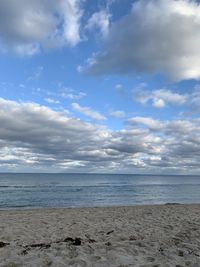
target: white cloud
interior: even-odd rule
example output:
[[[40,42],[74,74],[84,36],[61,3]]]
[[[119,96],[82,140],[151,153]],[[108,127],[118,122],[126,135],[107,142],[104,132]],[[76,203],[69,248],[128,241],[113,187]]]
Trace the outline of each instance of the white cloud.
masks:
[[[66,40],[73,46],[80,42],[80,35],[79,31],[80,27],[80,21],[79,21],[82,15],[83,11],[81,11],[79,6],[80,2],[80,0],[72,0],[64,1],[62,0],[61,3],[61,10],[63,10],[64,23],[63,28],[64,26],[64,35],[63,33],[65,40]]]
[[[73,100],[78,100],[86,96],[86,93],[82,92],[75,93],[73,89],[72,91],[65,90],[59,95],[63,98]]]
[[[58,84],[58,92],[50,92],[46,93],[50,96],[53,96],[57,98],[61,98],[76,101],[74,100],[79,100],[84,97],[88,95],[85,92],[77,91],[75,89],[68,87],[64,87],[61,82],[61,84]]]
[[[181,94],[164,89],[159,89],[161,90],[156,90],[151,94],[153,94],[153,98],[157,98],[159,99],[159,98],[163,100],[168,103],[170,103],[176,105],[181,105],[185,103],[187,98],[187,95]]]
[[[103,120],[107,120],[106,119],[104,116],[97,112],[93,110],[89,107],[82,107],[77,103],[72,103],[72,105],[71,105],[73,109],[85,115],[86,116],[90,117],[91,119],[99,121]]]
[[[165,101],[164,100],[160,98],[161,99],[157,98],[154,98],[153,101],[153,106],[156,108],[162,108],[166,106]]]
[[[90,59],[88,68],[85,69],[85,72],[100,75],[100,74],[117,73],[124,74],[131,73],[135,74],[142,73],[154,74],[161,73],[176,81],[187,79],[200,79],[200,67],[199,69],[200,53],[199,47],[200,39],[200,6],[198,2],[189,0],[141,0],[133,3],[131,13],[112,25],[107,43],[107,48],[104,52],[97,55]]]
[[[108,10],[102,10],[93,14],[92,15],[88,21],[87,26],[86,24],[86,29],[91,30],[95,30],[93,29],[99,28],[103,37],[106,37],[108,35],[110,23],[110,19],[111,15],[106,11]]]
[[[149,117],[133,117],[128,120],[128,122],[134,125],[135,124],[141,124],[147,126],[149,129],[154,130],[158,130],[162,129],[163,126],[161,122],[157,120],[153,119]]]
[[[16,1],[10,0],[0,0],[0,46],[2,51],[5,52],[10,49],[21,55],[32,55],[38,52],[40,48],[49,49],[67,45],[73,46],[80,42],[80,19],[82,15],[82,11],[80,7],[80,0],[42,0],[44,1],[36,0],[20,0]]]
[[[45,101],[51,104],[59,104],[60,102],[61,101],[50,98],[45,98]]]
[[[182,105],[186,103],[188,99],[188,94],[182,94],[165,89],[159,89],[151,91],[144,90],[143,88],[139,88],[133,91],[134,99],[142,104],[145,104],[149,102],[150,101],[152,101],[152,105],[156,108],[164,108],[167,104],[171,104],[177,106],[178,106]]]

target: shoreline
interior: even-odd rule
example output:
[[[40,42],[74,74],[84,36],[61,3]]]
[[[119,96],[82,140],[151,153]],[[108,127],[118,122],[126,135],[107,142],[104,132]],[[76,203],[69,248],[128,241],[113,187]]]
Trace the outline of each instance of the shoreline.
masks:
[[[124,205],[120,205],[94,206],[88,206],[66,207],[46,207],[48,206],[40,207],[10,207],[0,208],[0,212],[3,211],[14,211],[33,210],[48,210],[55,209],[57,210],[62,209],[66,210],[65,209],[102,209],[107,208],[105,209],[114,208],[125,208],[140,207],[144,207],[163,206],[171,206],[180,205],[184,206],[195,205],[200,205],[200,202],[196,203],[195,202],[191,203],[168,202],[164,203],[146,204],[138,204]]]
[[[8,267],[12,266],[19,267],[33,266],[44,267],[48,266],[57,267],[75,266],[88,267],[125,267],[129,266],[144,267],[196,266],[200,266],[200,204],[184,204],[166,203],[168,204],[123,206],[117,207],[64,208],[51,208],[29,209],[7,210],[0,210],[0,267]]]

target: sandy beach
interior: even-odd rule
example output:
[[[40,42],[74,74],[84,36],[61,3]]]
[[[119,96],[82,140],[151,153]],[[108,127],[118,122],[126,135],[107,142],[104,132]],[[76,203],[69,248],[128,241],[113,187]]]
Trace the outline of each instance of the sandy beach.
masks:
[[[72,266],[109,267],[113,266],[168,267],[174,266],[179,267],[187,266],[196,267],[200,267],[200,205],[171,205],[140,206],[126,207],[67,209],[44,209],[22,210],[0,210],[0,267],[20,267],[24,266],[29,267],[51,266],[60,267]]]

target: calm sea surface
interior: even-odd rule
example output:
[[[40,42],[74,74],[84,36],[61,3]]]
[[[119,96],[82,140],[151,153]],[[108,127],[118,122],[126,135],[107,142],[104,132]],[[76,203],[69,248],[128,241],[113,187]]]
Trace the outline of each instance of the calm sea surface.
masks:
[[[158,204],[170,202],[187,203],[200,203],[200,176],[164,176],[142,175],[121,175],[99,174],[0,174],[0,208],[26,208],[30,207],[34,208],[39,207],[82,207],[105,206],[135,205],[140,204]]]

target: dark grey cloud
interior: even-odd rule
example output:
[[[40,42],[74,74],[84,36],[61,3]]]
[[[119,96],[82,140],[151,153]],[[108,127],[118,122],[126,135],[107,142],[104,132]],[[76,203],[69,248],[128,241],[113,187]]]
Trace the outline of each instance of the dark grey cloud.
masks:
[[[199,65],[200,55],[199,49],[200,37],[200,6],[197,1],[183,0],[141,0],[133,2],[131,13],[112,25],[108,39],[106,44],[104,52],[97,54],[88,60],[89,66],[83,71],[93,74],[98,75],[114,73],[119,74],[126,74],[131,73],[136,75],[141,73],[152,74],[163,74],[174,80],[193,79],[200,79],[200,73]]]

